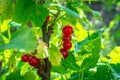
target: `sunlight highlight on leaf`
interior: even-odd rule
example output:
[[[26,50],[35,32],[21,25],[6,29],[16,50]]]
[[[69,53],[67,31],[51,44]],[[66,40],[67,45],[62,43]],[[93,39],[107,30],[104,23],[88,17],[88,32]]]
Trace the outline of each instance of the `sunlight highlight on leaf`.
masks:
[[[81,41],[85,39],[88,35],[88,31],[87,31],[83,28],[82,24],[76,23],[75,28],[76,31],[74,33],[77,38],[77,41]],[[92,30],[89,31],[91,35],[93,33],[95,32]]]
[[[39,39],[37,48],[37,52],[36,56],[39,58],[46,58],[48,56],[47,45],[46,43],[41,40],[40,41]]]
[[[115,64],[120,63],[120,46],[115,47],[113,50],[112,50],[108,56],[110,56],[111,60],[111,63]]]
[[[8,28],[8,23],[12,20],[8,19],[10,20],[4,20],[0,26],[2,27],[0,27],[1,29],[0,28],[1,32],[3,32],[7,30]]]
[[[60,65],[61,59],[62,57],[63,59],[63,57],[59,50],[55,45],[51,44],[51,46],[48,51],[49,53],[49,60],[51,61],[52,65],[56,66]]]

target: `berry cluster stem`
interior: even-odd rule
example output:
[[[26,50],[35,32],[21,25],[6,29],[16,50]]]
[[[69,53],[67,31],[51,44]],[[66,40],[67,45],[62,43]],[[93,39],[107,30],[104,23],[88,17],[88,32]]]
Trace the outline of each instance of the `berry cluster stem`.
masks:
[[[51,35],[53,32],[53,26],[54,26],[57,19],[57,17],[58,17],[60,12],[57,12],[55,15],[55,17],[51,24],[47,27],[47,21],[44,22],[42,26],[42,35],[43,41],[47,43],[47,44],[49,48],[49,42]],[[45,70],[44,70],[42,75],[40,74],[38,75],[42,77],[42,80],[50,80],[50,75],[51,63],[48,58],[46,58],[44,59],[45,65]]]

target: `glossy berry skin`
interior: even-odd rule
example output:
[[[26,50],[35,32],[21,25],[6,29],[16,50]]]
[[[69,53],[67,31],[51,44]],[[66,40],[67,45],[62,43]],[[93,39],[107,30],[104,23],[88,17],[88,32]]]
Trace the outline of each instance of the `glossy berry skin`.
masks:
[[[70,49],[72,46],[72,44],[69,40],[68,42],[64,42],[63,44],[63,48],[66,50]]]
[[[29,60],[29,64],[32,66],[38,66],[40,62],[39,59],[34,56],[32,56]]]
[[[23,56],[22,54],[21,60],[24,62],[28,62],[30,57],[30,55],[28,54],[24,54]]]
[[[62,39],[64,42],[68,42],[71,41],[71,36],[66,36],[64,35]]]
[[[60,49],[60,51],[62,54],[65,60],[66,57],[67,59],[68,53],[69,52],[63,49]]]
[[[63,27],[65,28],[62,29],[62,31],[65,36],[69,36],[73,33],[73,29],[72,26],[67,25]]]
[[[50,21],[50,17],[49,15],[46,19],[47,23],[48,22]]]

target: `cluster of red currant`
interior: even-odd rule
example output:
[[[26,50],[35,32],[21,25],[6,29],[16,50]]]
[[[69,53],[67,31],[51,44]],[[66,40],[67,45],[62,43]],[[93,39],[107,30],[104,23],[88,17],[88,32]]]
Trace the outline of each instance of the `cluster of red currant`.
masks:
[[[21,59],[23,62],[27,62],[32,66],[37,67],[40,63],[40,59],[39,59],[36,57],[29,54],[26,54],[22,55]],[[50,20],[50,16],[47,16],[46,18],[46,22],[49,22]]]
[[[27,62],[32,66],[37,67],[39,65],[40,61],[41,60],[36,57],[29,54],[25,54],[23,55],[22,55],[21,59],[23,62]]]
[[[60,49],[60,51],[65,59],[66,57],[67,59],[68,54],[68,50],[72,47],[71,36],[72,32],[73,34],[73,30],[72,26],[67,25],[63,27],[65,28],[62,29],[63,37],[62,36],[63,43],[63,48]]]

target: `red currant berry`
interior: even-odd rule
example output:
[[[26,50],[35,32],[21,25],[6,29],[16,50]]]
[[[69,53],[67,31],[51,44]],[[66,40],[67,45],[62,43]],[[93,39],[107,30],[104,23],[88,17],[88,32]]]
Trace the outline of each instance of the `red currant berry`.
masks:
[[[28,54],[24,54],[23,56],[22,54],[21,60],[24,62],[28,62],[29,60],[30,55]]]
[[[32,56],[29,60],[29,64],[32,66],[38,66],[39,62],[40,63],[39,59],[34,56]]]
[[[64,42],[63,44],[63,48],[66,50],[70,49],[72,46],[72,44],[69,40],[68,42]]]
[[[71,41],[71,36],[66,36],[64,35],[62,39],[65,43],[66,42]]]
[[[66,50],[62,49],[60,49],[60,51],[65,59],[66,57],[67,59],[68,53]]]
[[[48,22],[50,21],[50,17],[49,15],[46,19],[47,23]]]
[[[73,33],[73,29],[72,26],[66,25],[62,30],[63,34],[67,36],[71,35]]]

